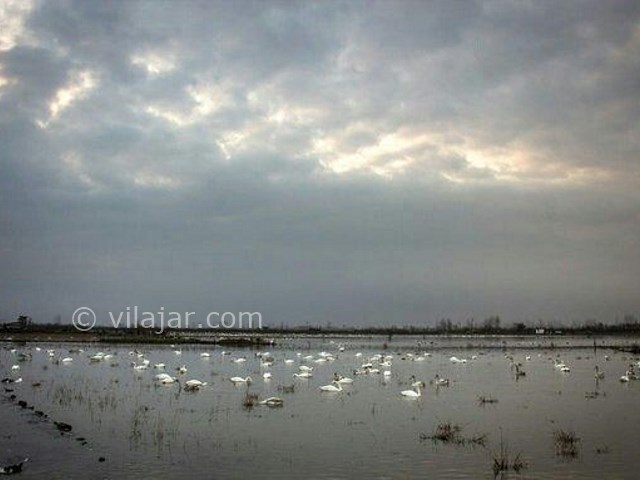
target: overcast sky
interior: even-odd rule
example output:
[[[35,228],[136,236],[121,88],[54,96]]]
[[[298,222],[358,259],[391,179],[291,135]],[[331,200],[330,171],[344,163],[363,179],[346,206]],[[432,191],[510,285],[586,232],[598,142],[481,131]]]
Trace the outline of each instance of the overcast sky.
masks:
[[[43,322],[86,305],[100,312],[136,305],[150,310],[261,311],[265,324],[401,325],[501,315],[504,321],[595,319],[613,321],[627,313],[640,314],[640,1],[601,1],[363,2],[307,1],[136,2],[3,0],[0,4],[0,319],[24,312]]]

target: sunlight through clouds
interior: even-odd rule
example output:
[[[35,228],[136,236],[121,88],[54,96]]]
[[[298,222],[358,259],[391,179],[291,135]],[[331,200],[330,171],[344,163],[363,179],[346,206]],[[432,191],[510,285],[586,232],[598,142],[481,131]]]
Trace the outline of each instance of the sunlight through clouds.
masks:
[[[55,120],[68,108],[74,103],[87,97],[94,88],[98,85],[98,81],[95,75],[90,71],[82,71],[74,73],[71,79],[67,85],[56,92],[54,99],[49,104],[50,117],[45,121],[39,121],[38,123],[42,128],[46,128],[51,122]]]

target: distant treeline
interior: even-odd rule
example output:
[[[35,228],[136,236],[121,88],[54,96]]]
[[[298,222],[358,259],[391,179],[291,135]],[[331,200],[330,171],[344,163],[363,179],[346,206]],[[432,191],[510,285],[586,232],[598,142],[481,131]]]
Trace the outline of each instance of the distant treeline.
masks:
[[[160,334],[154,328],[120,328],[96,326],[86,334],[116,336],[173,336],[180,333],[215,334],[249,333],[278,334],[338,335],[345,334],[376,335],[559,335],[565,334],[569,335],[614,334],[640,333],[640,323],[634,315],[626,315],[621,323],[611,324],[594,321],[587,321],[581,324],[568,326],[539,321],[536,327],[519,322],[505,326],[499,316],[489,317],[477,325],[472,319],[459,324],[448,319],[441,319],[436,325],[413,326],[363,326],[359,327],[347,326],[318,325],[292,326],[281,325],[277,327],[265,326],[261,329],[214,329],[208,328],[166,329]],[[62,325],[58,323],[31,323],[19,326],[14,322],[0,324],[0,332],[20,331],[24,332],[61,333],[74,334],[81,333],[71,325]]]

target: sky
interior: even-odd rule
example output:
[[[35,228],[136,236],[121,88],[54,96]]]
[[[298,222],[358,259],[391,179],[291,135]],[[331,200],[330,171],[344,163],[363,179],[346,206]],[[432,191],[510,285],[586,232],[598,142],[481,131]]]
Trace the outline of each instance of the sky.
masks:
[[[640,2],[632,1],[229,1],[0,1],[0,318],[11,319],[23,312],[44,323],[61,314],[64,323],[80,305],[95,309],[102,324],[105,312],[135,306],[152,311],[260,311],[264,325],[419,325],[500,315],[504,322],[618,321],[626,314],[640,315]]]

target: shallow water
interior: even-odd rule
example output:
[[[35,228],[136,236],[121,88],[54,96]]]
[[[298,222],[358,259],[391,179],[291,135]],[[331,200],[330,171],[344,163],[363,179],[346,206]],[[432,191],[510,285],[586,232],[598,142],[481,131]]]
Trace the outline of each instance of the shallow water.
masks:
[[[269,349],[275,361],[272,367],[262,369],[255,350],[236,349],[223,356],[221,347],[183,345],[179,356],[169,347],[137,347],[152,364],[163,362],[172,376],[178,366],[187,365],[182,381],[195,378],[209,383],[198,392],[186,392],[177,385],[160,386],[153,378],[161,369],[133,370],[131,362],[142,362],[127,346],[60,344],[3,345],[0,351],[0,370],[3,377],[23,377],[23,383],[2,385],[15,391],[3,393],[0,409],[3,431],[0,442],[3,464],[15,458],[29,457],[21,478],[153,478],[187,473],[198,478],[451,478],[493,478],[492,463],[501,441],[515,454],[520,453],[528,467],[511,478],[637,478],[640,462],[635,443],[640,427],[636,410],[640,396],[640,382],[621,384],[618,380],[634,357],[591,346],[591,339],[532,340],[508,339],[504,349],[495,349],[506,339],[395,337],[365,337],[357,338],[290,338]],[[486,446],[442,444],[420,439],[421,434],[430,435],[442,421],[461,425],[463,437],[487,434]],[[394,355],[390,379],[374,374],[353,376],[353,371],[375,353]],[[557,456],[552,433],[557,428],[572,430],[580,437],[578,457]],[[437,373],[451,380],[449,388],[427,385],[420,400],[402,398],[398,392],[408,389],[411,375],[428,382]],[[276,395],[284,399],[283,408],[242,407],[247,391],[263,398]],[[355,379],[340,393],[320,393],[318,386],[329,384],[335,371]],[[308,354],[317,359],[319,351],[333,352],[337,360],[325,363],[306,362],[301,359]],[[302,362],[314,367],[313,377],[307,380],[292,377]],[[45,420],[15,404],[21,399],[50,416]],[[90,364],[89,357],[100,350],[114,355],[112,359]],[[508,354],[523,365],[526,376],[516,379]],[[70,434],[60,434],[51,420],[66,422],[74,427]],[[252,376],[251,385],[233,385],[230,376]],[[572,367],[566,375],[554,367],[555,357]],[[409,359],[406,353],[431,352],[422,362]],[[593,372],[596,364],[605,372],[605,379],[596,383]],[[493,396],[499,403],[480,405],[479,395]],[[56,364],[57,355],[73,357],[72,364]],[[295,385],[294,393],[279,392],[280,385]],[[31,353],[31,360],[17,362],[20,352]],[[452,364],[450,356],[468,359],[466,364]],[[556,348],[535,348],[541,342],[553,342]],[[271,371],[272,379],[265,383],[261,373]],[[68,354],[69,348],[82,348],[84,352]],[[597,398],[586,398],[585,393],[597,391]],[[20,364],[20,372],[10,371],[13,364]],[[55,357],[49,357],[45,349],[55,349]],[[284,365],[286,358],[295,360],[295,365]],[[211,358],[201,358],[201,352],[210,352]],[[245,364],[232,362],[246,356]],[[85,446],[76,437],[86,438]]]

